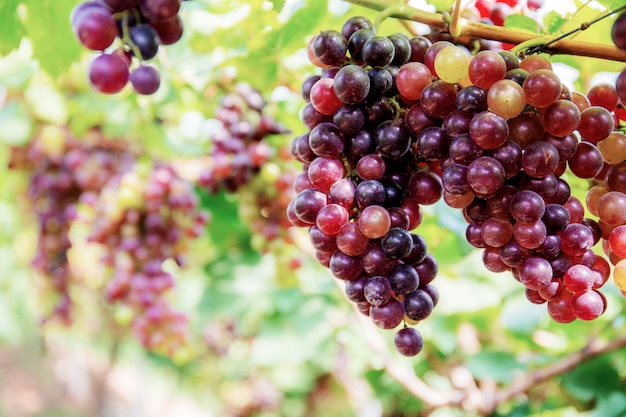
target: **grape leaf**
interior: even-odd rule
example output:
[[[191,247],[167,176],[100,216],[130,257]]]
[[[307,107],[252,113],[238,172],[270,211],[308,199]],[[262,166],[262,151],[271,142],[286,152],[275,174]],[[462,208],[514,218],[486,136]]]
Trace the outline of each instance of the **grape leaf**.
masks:
[[[624,6],[624,4],[623,0],[597,0],[597,3],[607,8],[607,10],[615,10],[619,8],[620,7]]]
[[[519,30],[534,33],[539,33],[539,27],[537,22],[528,16],[514,14],[506,17],[504,24],[506,28]]]
[[[268,54],[268,50],[277,53],[288,53],[287,47],[295,44],[301,47],[304,39],[310,32],[311,28],[316,26],[319,21],[326,15],[327,9],[327,0],[311,0],[303,7],[296,11],[286,24],[281,27],[277,27],[266,33],[266,36],[260,36],[252,40],[250,47],[250,55],[256,55],[260,57]]]
[[[453,4],[454,4],[454,0],[432,0],[427,3],[435,7],[437,12],[448,12],[450,11]]]
[[[563,386],[575,397],[583,401],[590,401],[595,397],[604,393],[608,395],[611,391],[620,389],[620,384],[619,375],[613,366],[609,358],[605,357],[599,357],[582,364],[567,374],[563,378]]]
[[[279,12],[283,9],[285,2],[285,0],[271,0],[274,10],[277,10],[275,11]]]
[[[542,22],[544,31],[547,34],[553,34],[557,32],[562,26],[566,22],[565,18],[555,11],[551,11],[546,15],[545,15]]]
[[[24,22],[24,27],[27,37],[32,41],[34,56],[39,62],[42,68],[48,72],[51,76],[56,77],[66,72],[71,63],[79,60],[81,47],[74,37],[72,33],[69,21],[69,16],[73,6],[70,2],[62,2],[47,0],[25,0],[24,3],[28,9],[27,17]]]
[[[0,55],[5,55],[12,50],[18,47],[23,34],[23,30],[17,11],[19,0],[5,0],[0,3],[0,26],[2,29],[2,36],[0,36]]]
[[[480,380],[488,378],[500,382],[506,383],[511,381],[514,377],[516,373],[522,369],[522,364],[516,360],[514,356],[507,352],[489,351],[482,351],[469,357],[466,363],[466,367],[476,378]]]

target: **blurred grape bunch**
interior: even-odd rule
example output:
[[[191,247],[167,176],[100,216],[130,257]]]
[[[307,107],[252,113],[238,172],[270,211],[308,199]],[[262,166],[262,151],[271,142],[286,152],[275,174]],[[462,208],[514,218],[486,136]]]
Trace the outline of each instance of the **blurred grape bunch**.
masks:
[[[300,267],[300,262],[294,254],[292,227],[286,216],[286,208],[293,195],[292,185],[297,173],[291,161],[288,141],[286,136],[290,131],[273,117],[274,107],[262,95],[259,90],[244,82],[239,82],[232,86],[225,85],[226,94],[222,97],[211,119],[207,119],[207,125],[211,126],[208,136],[210,147],[198,180],[199,186],[212,194],[223,192],[238,195],[238,216],[249,228],[252,234],[251,247],[260,253],[274,253],[280,271],[292,271]],[[284,285],[292,280],[286,279]],[[290,274],[281,275],[282,279]]]
[[[127,142],[106,140],[98,131],[91,131],[80,141],[64,128],[46,126],[28,147],[14,149],[10,164],[12,168],[25,170],[29,175],[28,197],[38,224],[37,247],[33,265],[46,279],[58,300],[50,315],[70,325],[72,319],[72,286],[77,283],[98,286],[83,276],[86,272],[68,258],[69,249],[84,250],[85,241],[99,244],[102,256],[98,263],[108,268],[103,272],[92,264],[88,274],[104,273],[104,297],[108,302],[122,304],[131,311],[130,322],[137,337],[146,348],[162,354],[172,354],[184,342],[187,329],[187,318],[172,309],[163,295],[174,285],[174,277],[163,269],[164,262],[171,259],[179,266],[184,266],[184,256],[190,242],[201,235],[208,220],[208,213],[201,211],[193,184],[177,175],[173,167],[164,162],[143,160],[129,151]],[[70,235],[73,226],[80,224],[86,231],[82,234]],[[80,255],[75,257],[78,262],[83,262]]]
[[[174,286],[174,276],[163,268],[166,260],[172,260],[180,267],[185,265],[184,256],[188,249],[189,242],[201,236],[208,219],[208,214],[200,210],[193,184],[183,179],[167,163],[138,160],[131,169],[110,178],[98,195],[85,200],[90,209],[88,216],[92,226],[88,240],[103,245],[105,255],[102,261],[112,269],[113,277],[106,284],[105,297],[109,302],[122,304],[132,311],[131,323],[136,336],[146,348],[165,355],[171,355],[186,342],[187,329],[187,316],[172,309],[165,297],[166,292]]]
[[[56,294],[56,303],[45,319],[56,318],[67,324],[71,322],[72,301],[70,295],[70,287],[74,279],[71,267],[68,262],[68,252],[72,246],[69,236],[69,231],[73,221],[77,219],[77,205],[83,192],[99,190],[113,173],[121,169],[128,161],[129,155],[119,155],[119,151],[102,145],[102,138],[98,133],[90,135],[85,142],[80,142],[65,129],[53,126],[45,126],[27,147],[13,148],[9,164],[10,168],[27,171],[29,175],[29,179],[27,195],[38,224],[38,236],[33,265],[35,269],[45,277],[52,292]]]

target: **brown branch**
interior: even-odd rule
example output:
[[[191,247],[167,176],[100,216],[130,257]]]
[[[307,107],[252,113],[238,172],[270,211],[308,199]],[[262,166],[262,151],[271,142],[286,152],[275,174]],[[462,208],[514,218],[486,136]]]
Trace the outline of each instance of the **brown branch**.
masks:
[[[469,20],[464,18],[459,18],[457,25],[461,36],[470,36],[488,40],[498,41],[517,45],[530,40],[543,38],[542,35],[535,34]],[[611,45],[562,39],[542,51],[548,54],[560,54],[582,56],[622,62],[626,62],[626,52]],[[446,14],[434,13],[421,10],[408,6],[390,8],[388,15],[390,17],[422,23],[441,30],[449,30]],[[343,0],[350,3],[379,11],[388,10],[391,2],[387,0]]]
[[[555,377],[571,371],[584,362],[606,353],[617,350],[626,346],[626,335],[621,336],[608,342],[602,342],[595,338],[591,339],[585,347],[556,362],[551,365],[524,374],[515,379],[510,385],[493,393],[491,404],[485,408],[484,413],[487,415],[493,413],[498,405],[526,392],[530,389]]]

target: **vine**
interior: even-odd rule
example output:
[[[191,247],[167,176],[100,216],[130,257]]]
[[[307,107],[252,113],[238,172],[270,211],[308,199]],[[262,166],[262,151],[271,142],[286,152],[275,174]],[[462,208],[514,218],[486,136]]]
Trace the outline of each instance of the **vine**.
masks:
[[[584,42],[564,39],[572,34],[584,29],[607,16],[588,22],[570,33],[554,38],[474,21],[461,17],[453,21],[457,23],[452,27],[452,15],[445,13],[434,13],[418,9],[408,5],[401,6],[391,5],[389,0],[345,0],[346,2],[379,11],[384,11],[385,16],[422,23],[441,30],[450,32],[454,37],[465,36],[471,36],[483,39],[503,42],[517,45],[524,44],[530,53],[543,52],[549,54],[561,54],[590,57],[622,62],[626,62],[626,52],[610,45],[590,42]],[[609,15],[624,9],[626,5],[608,13]]]

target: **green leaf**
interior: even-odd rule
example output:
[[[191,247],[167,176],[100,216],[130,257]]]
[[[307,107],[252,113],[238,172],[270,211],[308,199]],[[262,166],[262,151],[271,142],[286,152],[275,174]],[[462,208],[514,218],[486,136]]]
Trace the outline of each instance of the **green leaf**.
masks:
[[[562,26],[566,21],[566,19],[560,15],[560,14],[553,10],[548,13],[544,17],[542,22],[544,31],[547,34],[553,34],[557,32]]]
[[[539,26],[537,22],[533,19],[527,16],[514,14],[506,17],[504,24],[505,27],[511,29],[534,33],[539,33]]]
[[[259,36],[251,41],[250,52],[250,56],[261,57],[271,55],[278,53],[288,53],[287,47],[295,44],[299,47],[304,47],[304,40],[314,27],[326,16],[327,10],[327,0],[311,0],[303,7],[296,11],[286,24],[281,27],[277,27],[267,32],[265,36]]]
[[[19,0],[3,0],[0,4],[0,26],[2,29],[2,36],[0,36],[0,55],[5,55],[12,50],[17,48],[23,35],[23,29],[20,21],[19,20],[17,9],[19,4]]]
[[[624,4],[623,0],[597,0],[597,3],[607,8],[607,10],[615,10],[619,8],[620,7],[624,6]]]
[[[600,396],[597,407],[591,412],[585,415],[585,417],[624,417],[626,414],[626,395],[622,392],[614,391],[605,396]]]
[[[454,4],[454,0],[432,0],[428,2],[430,5],[435,6],[437,12],[448,12],[450,11],[453,4]]]
[[[283,9],[285,2],[285,0],[271,0],[274,10],[277,10],[275,11],[279,12]]]
[[[620,377],[608,357],[603,356],[589,361],[582,364],[563,377],[563,386],[574,396],[583,401],[589,401],[599,396],[603,393],[608,393],[620,389]]]
[[[482,351],[470,357],[469,357],[466,363],[467,368],[474,376],[477,380],[488,379],[493,380],[497,382],[508,383],[514,378],[516,371],[522,370],[522,365],[510,354],[505,352],[491,351]]]
[[[82,48],[73,36],[69,21],[69,16],[73,6],[72,2],[62,1],[40,0],[24,0],[27,10],[24,27],[27,36],[33,43],[34,57],[38,60],[42,68],[48,72],[51,76],[56,77],[66,72],[71,63],[79,60]]]

